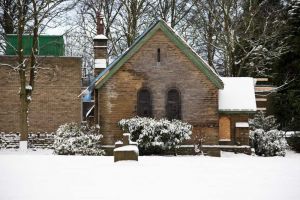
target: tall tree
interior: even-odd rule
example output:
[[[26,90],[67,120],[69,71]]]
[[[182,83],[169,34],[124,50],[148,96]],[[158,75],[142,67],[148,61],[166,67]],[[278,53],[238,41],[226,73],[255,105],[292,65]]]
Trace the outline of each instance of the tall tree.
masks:
[[[142,28],[145,23],[143,20],[143,15],[148,11],[149,7],[149,2],[146,0],[120,0],[122,5],[123,5],[123,9],[120,10],[119,17],[115,26],[117,30],[119,26],[120,28],[120,33],[125,37],[126,47],[129,47],[140,33]]]
[[[215,16],[219,16],[220,11],[216,4],[215,0],[204,0],[202,1],[194,1],[194,6],[191,12],[192,13],[189,17],[188,24],[192,27],[191,32],[191,36],[188,38],[194,48],[196,49],[198,53],[205,57],[209,65],[218,70],[221,66],[217,61],[221,59],[217,58],[218,54],[216,54],[217,50],[217,38],[219,38],[221,27],[217,20],[215,20]]]
[[[17,5],[15,1],[13,0],[2,0],[4,1],[0,1],[0,52],[4,52],[6,47],[5,40],[5,35],[7,34],[11,34],[16,33],[17,27],[16,21],[17,15]],[[25,13],[28,10],[24,10]]]
[[[38,38],[40,31],[46,27],[53,19],[53,18],[57,17],[67,10],[73,8],[73,2],[69,2],[64,0],[56,1],[58,0],[18,0],[12,2],[16,8],[16,13],[12,13],[8,12],[16,25],[16,29],[12,32],[17,32],[17,47],[16,51],[18,63],[16,67],[6,63],[0,63],[1,66],[10,67],[18,72],[19,76],[20,92],[19,91],[20,101],[20,124],[21,140],[27,140],[28,136],[28,125],[29,121],[28,117],[29,111],[29,106],[32,99],[33,91],[35,87],[35,79],[40,65],[37,58],[38,52]],[[24,34],[32,34],[32,39],[31,52],[30,56],[25,56],[24,53],[24,45],[23,47]]]
[[[150,13],[152,13],[153,17],[153,19],[158,18],[160,18],[169,23],[172,28],[174,28],[183,21],[187,18],[187,16],[190,12],[194,5],[193,1],[191,0],[160,0],[156,1],[149,1],[150,3],[151,9]]]
[[[276,62],[277,58],[286,52],[287,46],[281,42],[282,34],[286,25],[286,20],[284,16],[284,4],[279,0],[269,1],[271,0],[253,0],[251,1],[247,1],[242,3],[243,12],[238,25],[237,30],[239,40],[236,44],[235,55],[236,53],[236,59],[233,69],[233,74],[237,76],[245,75],[252,76],[270,76],[272,63]]]
[[[120,0],[79,0],[79,1],[75,8],[76,12],[71,20],[68,20],[68,22],[72,28],[72,30],[66,34],[66,54],[72,56],[81,56],[83,64],[82,63],[83,72],[87,77],[92,78],[93,74],[94,61],[93,40],[96,34],[96,17],[97,13],[98,13],[104,16],[105,26],[105,30],[104,32],[108,39],[108,59],[117,57],[120,53],[118,42],[120,39],[115,30],[113,26],[119,14],[119,12],[123,5],[121,4]]]
[[[289,130],[300,131],[300,0],[293,0],[288,4],[287,15],[287,27],[281,40],[289,47],[287,52],[280,57],[279,61],[275,64],[274,71],[274,84],[279,85],[283,85],[277,93],[273,97],[273,103],[274,113],[280,123],[282,129]],[[291,80],[288,84],[284,83],[286,79]]]
[[[198,36],[200,41],[207,47],[205,48],[195,46],[199,53],[204,50],[210,65],[214,65],[221,74],[225,76],[237,76],[258,74],[266,75],[265,71],[267,62],[283,53],[285,49],[279,44],[273,45],[270,43],[280,36],[280,31],[273,31],[285,23],[279,19],[281,7],[272,5],[282,5],[281,1],[276,2],[268,0],[261,1],[257,0],[244,1],[240,0],[215,0],[211,1],[195,1],[194,17],[189,21],[191,25],[196,28],[195,32]]]

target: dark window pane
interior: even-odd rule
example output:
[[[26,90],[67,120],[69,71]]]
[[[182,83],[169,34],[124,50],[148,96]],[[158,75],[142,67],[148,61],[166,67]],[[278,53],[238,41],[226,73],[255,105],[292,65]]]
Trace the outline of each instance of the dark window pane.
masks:
[[[151,117],[152,115],[151,95],[147,89],[143,89],[138,92],[137,110],[137,115],[141,117]]]
[[[159,47],[157,50],[157,62],[160,62],[161,58],[160,49]]]
[[[167,102],[166,109],[167,117],[169,120],[174,119],[181,119],[181,109],[180,96],[179,92],[175,89],[172,89],[168,91],[167,98]]]

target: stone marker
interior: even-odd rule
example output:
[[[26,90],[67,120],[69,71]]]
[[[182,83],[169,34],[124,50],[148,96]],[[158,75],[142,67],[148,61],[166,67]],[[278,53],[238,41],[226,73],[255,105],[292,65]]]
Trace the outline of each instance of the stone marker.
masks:
[[[135,142],[130,141],[130,134],[128,133],[124,133],[123,136],[123,143],[122,141],[118,141],[115,143],[114,156],[114,162],[125,160],[133,160],[138,161],[139,151],[137,145],[137,143]]]

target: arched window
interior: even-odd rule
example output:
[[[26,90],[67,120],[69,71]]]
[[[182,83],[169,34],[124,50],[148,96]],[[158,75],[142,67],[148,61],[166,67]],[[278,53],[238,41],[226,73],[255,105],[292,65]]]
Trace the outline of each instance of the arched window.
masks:
[[[172,89],[168,91],[167,96],[166,114],[168,119],[170,120],[173,119],[181,119],[181,109],[180,94],[177,89]]]
[[[147,89],[142,89],[140,90],[139,90],[137,98],[137,115],[141,117],[152,117],[152,109],[151,98],[151,94],[149,90]]]

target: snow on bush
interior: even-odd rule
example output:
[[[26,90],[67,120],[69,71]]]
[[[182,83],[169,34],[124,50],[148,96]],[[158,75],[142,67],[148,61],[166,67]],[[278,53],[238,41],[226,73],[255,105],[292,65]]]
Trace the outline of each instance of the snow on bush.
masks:
[[[131,134],[131,140],[137,142],[140,150],[141,154],[156,154],[161,153],[165,150],[173,149],[176,154],[176,147],[185,140],[189,140],[192,133],[192,127],[190,124],[183,122],[179,120],[174,120],[170,121],[166,119],[162,119],[158,120],[150,118],[142,117],[135,117],[130,119],[123,119],[119,122],[119,126],[121,127],[123,131]]]
[[[255,153],[260,156],[285,156],[285,152],[288,146],[286,140],[284,136],[284,132],[277,129],[279,127],[276,123],[276,118],[273,116],[268,116],[266,117],[263,112],[259,112],[259,113],[255,115],[255,118],[249,121],[251,129],[250,134],[250,139],[252,140],[252,144],[255,150]]]
[[[265,116],[264,112],[260,111],[255,115],[254,119],[250,119],[249,122],[250,125],[253,130],[258,129],[262,129],[266,131],[272,130],[274,129],[278,129],[279,125],[279,124],[276,123],[276,119],[273,115]]]
[[[268,131],[266,131],[262,129],[257,129],[255,130],[250,132],[250,137],[253,138],[254,142],[255,153],[258,155],[263,156],[285,156],[285,151],[287,147],[287,143],[285,138],[284,137],[284,132],[279,130],[275,129]]]
[[[83,155],[104,155],[104,151],[101,148],[100,141],[103,136],[99,133],[99,129],[85,125],[79,125],[75,123],[66,123],[68,124],[61,125],[56,132],[54,140],[54,153],[61,155],[76,155],[74,154]]]

